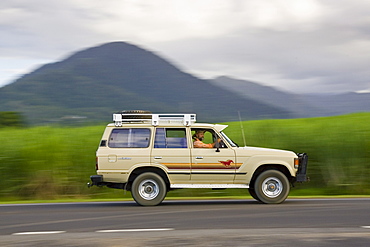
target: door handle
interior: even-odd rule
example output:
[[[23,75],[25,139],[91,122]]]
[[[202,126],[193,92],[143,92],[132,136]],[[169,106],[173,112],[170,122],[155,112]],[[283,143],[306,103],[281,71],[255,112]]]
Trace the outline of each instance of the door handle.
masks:
[[[198,156],[194,158],[198,159],[202,159],[204,158],[200,156]]]
[[[160,156],[155,156],[154,159],[162,159],[162,157]]]

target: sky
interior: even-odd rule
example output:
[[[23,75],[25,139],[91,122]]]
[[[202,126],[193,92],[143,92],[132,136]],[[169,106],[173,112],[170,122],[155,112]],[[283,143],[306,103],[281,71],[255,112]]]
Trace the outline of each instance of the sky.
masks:
[[[151,51],[172,63],[184,71],[203,79],[209,79],[224,75],[239,79],[252,81],[286,91],[298,93],[321,93],[370,92],[370,0],[154,0],[7,0],[0,0],[0,87],[13,82],[19,77],[36,69],[42,65],[62,60],[80,50],[114,41],[125,41]]]

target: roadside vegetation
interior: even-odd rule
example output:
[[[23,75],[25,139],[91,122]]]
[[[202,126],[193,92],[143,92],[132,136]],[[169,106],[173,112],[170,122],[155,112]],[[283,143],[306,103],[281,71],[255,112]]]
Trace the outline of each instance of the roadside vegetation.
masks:
[[[89,180],[89,176],[95,174],[95,153],[105,126],[103,124],[98,126],[78,127],[54,127],[48,126],[24,128],[14,128],[6,127],[0,128],[0,201],[6,201],[55,199],[59,200],[78,199],[100,199],[131,198],[130,193],[113,189],[92,187],[88,189],[86,185]],[[291,150],[297,152],[305,152],[309,155],[308,174],[310,182],[296,185],[291,191],[290,196],[365,195],[370,195],[370,113],[360,113],[341,116],[317,118],[278,120],[265,120],[225,123],[229,125],[225,132],[228,136],[241,146],[245,146],[242,134],[242,129],[244,130],[246,145]],[[247,190],[230,190],[221,191],[203,190],[177,190],[169,192],[168,197],[222,197],[249,196]]]

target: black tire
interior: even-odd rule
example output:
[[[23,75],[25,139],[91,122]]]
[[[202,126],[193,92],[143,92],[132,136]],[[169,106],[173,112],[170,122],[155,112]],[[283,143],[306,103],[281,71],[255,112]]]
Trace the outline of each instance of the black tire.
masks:
[[[260,174],[257,178],[255,182],[254,187],[255,194],[259,201],[263,203],[270,204],[276,204],[284,202],[288,195],[290,191],[290,184],[287,177],[281,172],[277,170],[266,170]]]
[[[167,192],[167,188],[165,183],[161,176],[155,173],[149,172],[145,172],[147,173],[143,173],[136,177],[132,184],[131,193],[133,198],[137,204],[144,206],[153,206],[157,205],[161,203],[165,197]]]
[[[260,201],[256,194],[255,190],[253,188],[249,188],[248,190],[250,194],[252,197],[253,198],[258,201]]]
[[[131,114],[129,115],[125,115],[124,114],[123,119],[151,119],[151,116],[147,115],[136,115],[139,114],[152,114],[152,112],[151,111],[141,110],[125,110],[118,113],[125,114]]]
[[[120,113],[133,114],[149,114],[153,113],[151,111],[141,110],[123,110],[125,111],[121,111]]]

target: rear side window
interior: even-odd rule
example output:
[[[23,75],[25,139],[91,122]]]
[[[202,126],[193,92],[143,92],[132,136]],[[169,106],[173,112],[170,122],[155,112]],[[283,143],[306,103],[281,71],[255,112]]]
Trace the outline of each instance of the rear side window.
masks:
[[[155,139],[154,148],[187,148],[187,145],[186,130],[182,128],[157,128],[156,131]]]
[[[150,140],[150,129],[140,128],[123,128],[119,129],[113,129],[109,139],[108,146],[112,148],[145,148],[149,146]]]

